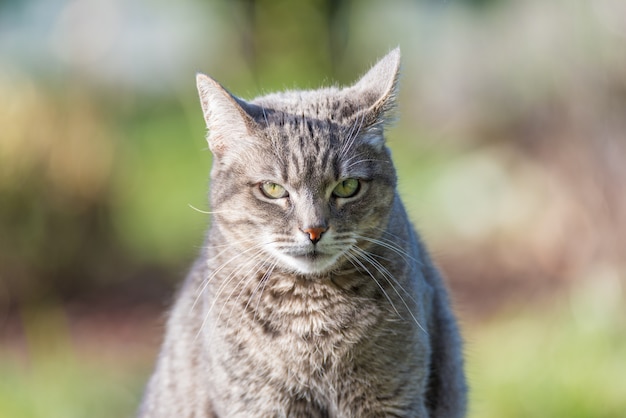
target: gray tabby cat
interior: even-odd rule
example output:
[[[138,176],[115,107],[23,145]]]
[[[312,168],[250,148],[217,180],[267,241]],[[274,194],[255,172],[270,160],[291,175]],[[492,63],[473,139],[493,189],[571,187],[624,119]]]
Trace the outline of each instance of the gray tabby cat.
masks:
[[[460,338],[442,281],[411,225],[396,191],[396,174],[382,132],[395,104],[400,54],[398,48],[387,55],[352,87],[272,94],[247,102],[230,95],[221,85],[201,73],[196,77],[202,108],[209,131],[208,142],[214,157],[210,195],[213,218],[204,250],[186,280],[171,314],[163,347],[140,409],[140,417],[447,417],[461,417],[465,415],[466,393]]]

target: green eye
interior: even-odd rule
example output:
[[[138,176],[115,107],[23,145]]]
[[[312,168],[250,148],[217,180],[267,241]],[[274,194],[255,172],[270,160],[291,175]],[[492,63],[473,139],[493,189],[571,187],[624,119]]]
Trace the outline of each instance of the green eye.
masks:
[[[288,193],[283,186],[272,182],[265,182],[260,184],[260,188],[262,192],[267,198],[274,199],[278,199],[283,198],[288,196]]]
[[[349,198],[354,196],[360,191],[361,185],[360,181],[356,179],[352,178],[348,178],[339,182],[332,192],[333,196],[340,198]]]

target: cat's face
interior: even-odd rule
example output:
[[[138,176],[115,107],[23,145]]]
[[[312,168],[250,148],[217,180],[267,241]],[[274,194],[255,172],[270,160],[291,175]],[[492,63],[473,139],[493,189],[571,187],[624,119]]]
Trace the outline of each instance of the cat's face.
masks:
[[[275,261],[279,266],[304,274],[321,274],[345,263],[355,243],[363,244],[364,237],[377,236],[384,227],[394,194],[395,176],[387,149],[378,149],[351,136],[352,127],[323,123],[314,124],[310,129],[302,129],[301,120],[288,118],[280,127],[270,125],[270,129],[259,130],[255,139],[258,143],[251,146],[236,159],[223,166],[218,161],[213,171],[212,186],[212,198],[215,220],[231,242],[238,243],[241,250],[250,249],[252,256],[258,248],[269,262]]]
[[[247,103],[230,96],[216,83],[204,76],[198,76],[203,108],[210,130],[209,143],[215,157],[212,173],[211,198],[215,226],[237,250],[273,267],[306,275],[318,275],[357,263],[364,248],[368,247],[384,230],[395,194],[396,177],[388,150],[384,145],[382,126],[395,86],[398,56],[392,52],[354,86],[343,90],[327,89],[308,92],[290,92],[266,96]]]

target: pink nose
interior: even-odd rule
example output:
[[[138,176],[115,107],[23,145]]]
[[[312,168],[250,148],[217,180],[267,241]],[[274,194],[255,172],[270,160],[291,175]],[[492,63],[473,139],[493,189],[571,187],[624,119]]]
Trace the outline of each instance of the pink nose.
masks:
[[[305,233],[309,235],[309,238],[313,244],[315,244],[321,239],[322,235],[326,232],[328,228],[326,227],[312,227],[314,228],[309,228],[301,230]]]

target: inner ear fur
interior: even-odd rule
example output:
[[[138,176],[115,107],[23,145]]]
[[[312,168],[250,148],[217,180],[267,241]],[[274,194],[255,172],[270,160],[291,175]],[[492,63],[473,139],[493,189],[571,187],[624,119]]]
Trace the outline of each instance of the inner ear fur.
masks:
[[[255,130],[257,124],[247,111],[248,104],[230,93],[220,84],[209,76],[199,73],[196,77],[197,86],[204,118],[209,131],[207,137],[209,147],[215,156],[220,157],[230,149],[244,145],[249,141]]]

